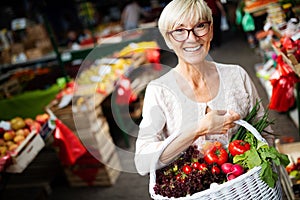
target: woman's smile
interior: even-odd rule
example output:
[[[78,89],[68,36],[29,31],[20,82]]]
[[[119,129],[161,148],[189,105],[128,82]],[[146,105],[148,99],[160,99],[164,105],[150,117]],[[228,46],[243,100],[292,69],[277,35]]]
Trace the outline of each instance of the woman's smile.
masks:
[[[199,46],[189,47],[184,47],[183,50],[187,52],[194,52],[200,50],[203,45],[197,45]]]

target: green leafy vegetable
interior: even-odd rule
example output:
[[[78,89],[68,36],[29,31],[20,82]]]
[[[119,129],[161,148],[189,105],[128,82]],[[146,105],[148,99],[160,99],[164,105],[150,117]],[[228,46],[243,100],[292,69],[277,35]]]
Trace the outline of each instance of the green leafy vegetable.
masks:
[[[233,163],[242,165],[243,167],[247,169],[251,169],[255,167],[256,166],[260,166],[261,164],[261,160],[259,156],[259,155],[255,149],[251,149],[249,150],[243,154],[234,156],[233,161]]]
[[[257,166],[261,166],[262,168],[260,174],[260,178],[265,182],[272,188],[274,188],[277,180],[278,180],[278,174],[273,170],[272,165],[273,164],[277,166],[282,165],[285,167],[289,164],[289,160],[287,155],[279,153],[276,149],[276,148],[268,146],[267,144],[257,140],[250,132],[247,132],[245,137],[245,141],[250,143],[251,147],[251,149],[243,154],[242,155],[238,155],[233,157],[233,163],[241,164],[244,168],[251,169]]]
[[[278,176],[277,173],[273,172],[272,169],[271,165],[269,163],[265,162],[264,163],[263,162],[261,166],[262,168],[260,174],[261,179],[265,182],[272,188],[274,188],[277,180],[278,180]]]
[[[242,155],[238,155],[229,158],[232,159],[234,163],[242,165],[246,169],[251,169],[257,166],[261,166],[260,178],[265,182],[272,188],[274,188],[277,180],[278,180],[278,175],[273,169],[273,164],[276,166],[283,165],[285,168],[290,162],[287,155],[279,153],[276,148],[268,146],[268,144],[263,142],[256,139],[254,135],[245,128],[241,126],[238,130],[236,134],[231,138],[230,142],[237,140],[243,140],[251,144],[251,148]],[[250,112],[244,120],[251,124],[259,133],[265,132],[267,131],[263,130],[274,122],[269,120],[269,113],[267,109],[262,117],[258,118],[257,116],[260,109],[260,101],[256,101],[256,103]]]

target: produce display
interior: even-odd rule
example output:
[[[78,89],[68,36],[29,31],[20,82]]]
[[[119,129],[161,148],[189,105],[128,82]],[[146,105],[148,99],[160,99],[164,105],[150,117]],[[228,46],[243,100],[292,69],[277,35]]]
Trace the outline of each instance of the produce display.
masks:
[[[263,10],[267,8],[267,6],[272,5],[270,4],[276,3],[279,1],[277,0],[244,0],[245,4],[244,11],[247,12],[254,12]]]
[[[174,161],[166,167],[156,170],[156,183],[154,187],[155,194],[164,196],[169,198],[174,197],[176,198],[194,194],[210,188],[215,184],[221,184],[236,178],[247,172],[255,167],[261,166],[261,171],[259,176],[270,188],[274,188],[278,179],[278,175],[273,168],[273,164],[277,166],[287,166],[289,162],[288,156],[277,151],[275,147],[270,146],[266,143],[259,140],[249,131],[243,127],[240,127],[238,132],[232,137],[227,149],[219,142],[208,142],[200,149],[195,145],[191,146]],[[244,120],[250,123],[261,133],[268,126],[272,123],[268,119],[268,112],[266,112],[262,118],[255,120],[259,109],[259,101]]]
[[[299,63],[300,61],[300,41],[299,39],[295,40],[293,40],[292,36],[288,35],[285,35],[280,38],[280,39],[276,41],[274,39],[273,44],[275,49],[276,47],[276,50],[281,52],[284,56],[286,56],[290,63],[295,65]]]
[[[291,142],[281,143],[281,139],[276,139],[275,143],[277,148],[279,152],[287,154],[289,158],[290,162],[286,167],[281,167],[279,168],[280,172],[281,183],[286,195],[287,195],[288,199],[295,199],[295,200],[300,198],[300,151],[299,153],[300,146],[300,142]]]
[[[291,157],[290,156],[290,161],[291,161],[289,165],[285,167],[285,169],[287,173],[287,177],[283,177],[283,181],[284,180],[291,186],[291,190],[287,192],[292,198],[296,199],[300,198],[300,157],[296,157],[298,158],[295,160]],[[284,178],[289,178],[287,179]]]
[[[295,184],[300,184],[300,157],[298,157],[296,162],[291,162],[287,167],[286,165],[286,169],[288,173],[288,174]]]
[[[16,117],[12,119],[8,122],[4,122],[5,126],[5,129],[4,127],[0,127],[0,158],[5,156],[8,154],[13,154],[14,152],[17,148],[26,138],[32,131],[36,131],[38,134],[41,129],[41,128],[49,119],[49,115],[45,113],[37,115],[35,119],[30,118],[26,118]]]
[[[76,80],[76,84],[80,86],[93,85],[93,90],[96,84],[96,91],[99,93],[106,94],[111,92],[114,87],[115,82],[120,76],[124,74],[131,69],[136,68],[145,63],[150,62],[155,62],[159,60],[159,53],[157,52],[158,46],[157,42],[152,41],[146,42],[131,43],[118,52],[112,55],[102,58],[96,60],[91,66],[86,69],[82,71]],[[87,88],[83,89],[87,91]],[[95,91],[89,91],[92,93]]]

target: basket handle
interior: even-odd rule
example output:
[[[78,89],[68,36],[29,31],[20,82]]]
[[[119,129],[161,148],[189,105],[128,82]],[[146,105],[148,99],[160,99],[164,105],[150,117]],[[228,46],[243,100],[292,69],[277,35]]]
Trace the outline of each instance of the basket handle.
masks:
[[[266,140],[261,135],[252,125],[247,122],[243,120],[238,120],[233,123],[235,123],[242,126],[252,133],[256,138],[257,139],[260,141],[268,144]]]

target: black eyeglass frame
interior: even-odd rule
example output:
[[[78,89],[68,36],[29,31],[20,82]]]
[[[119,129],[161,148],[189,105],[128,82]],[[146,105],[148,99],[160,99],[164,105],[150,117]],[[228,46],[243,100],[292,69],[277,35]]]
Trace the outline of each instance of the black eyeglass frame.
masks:
[[[197,24],[192,28],[191,29],[181,28],[177,29],[167,32],[168,34],[172,36],[172,37],[175,41],[182,42],[186,40],[187,38],[188,40],[188,38],[190,34],[190,32],[194,32],[192,33],[197,37],[202,37],[206,35],[209,31],[211,23],[211,21],[204,21],[206,22],[201,22]],[[201,35],[197,35],[194,30],[196,27],[200,25],[201,24],[207,24],[209,25],[208,30],[205,34]],[[177,31],[179,30],[183,30],[188,31],[187,37],[185,39],[181,40],[178,40],[174,38],[173,34],[176,30]]]

